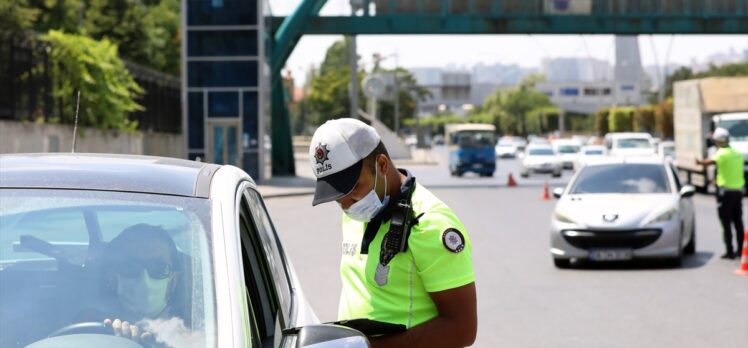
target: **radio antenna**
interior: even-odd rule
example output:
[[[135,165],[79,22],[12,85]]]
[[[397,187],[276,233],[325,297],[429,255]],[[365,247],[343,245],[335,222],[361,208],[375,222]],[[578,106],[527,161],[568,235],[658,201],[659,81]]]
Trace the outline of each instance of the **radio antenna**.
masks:
[[[72,149],[71,153],[75,153],[77,134],[78,120],[79,112],[80,94],[80,90],[78,90],[77,93],[76,111],[75,114],[74,128],[72,145]]]

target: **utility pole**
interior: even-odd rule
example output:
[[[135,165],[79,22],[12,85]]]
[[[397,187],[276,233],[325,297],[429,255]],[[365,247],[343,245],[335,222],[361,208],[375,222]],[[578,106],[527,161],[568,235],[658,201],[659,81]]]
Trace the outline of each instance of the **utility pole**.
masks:
[[[349,39],[349,61],[351,73],[351,82],[349,90],[350,108],[350,118],[359,118],[358,112],[359,108],[359,102],[358,98],[359,94],[358,90],[359,88],[359,83],[357,73],[358,70],[357,65],[357,59],[356,36],[352,35],[348,37]]]

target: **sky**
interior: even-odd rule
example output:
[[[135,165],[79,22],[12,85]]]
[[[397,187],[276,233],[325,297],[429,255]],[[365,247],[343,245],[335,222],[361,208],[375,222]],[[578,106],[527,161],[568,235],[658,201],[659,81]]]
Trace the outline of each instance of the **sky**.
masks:
[[[423,67],[445,67],[449,65],[469,67],[478,63],[489,64],[500,63],[539,68],[544,58],[574,57],[599,59],[614,62],[615,54],[612,35],[368,35],[358,36],[357,45],[362,64],[368,68],[372,63],[372,53],[378,53],[389,57],[381,64],[385,67],[401,66],[406,68]],[[748,49],[748,35],[639,35],[640,56],[644,66],[669,64],[690,65],[694,62],[707,63],[713,55],[733,51],[741,55]],[[312,64],[317,65],[323,60],[327,48],[342,36],[306,36],[301,39],[285,66],[290,69],[298,84],[303,83],[305,73]],[[293,10],[300,0],[270,0],[273,15],[286,15]],[[322,10],[321,15],[345,14],[348,8],[344,0],[331,0]]]

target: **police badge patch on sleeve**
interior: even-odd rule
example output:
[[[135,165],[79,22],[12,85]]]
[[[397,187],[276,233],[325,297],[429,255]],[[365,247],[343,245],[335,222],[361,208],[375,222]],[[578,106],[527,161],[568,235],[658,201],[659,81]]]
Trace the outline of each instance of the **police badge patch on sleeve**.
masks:
[[[453,228],[449,228],[443,232],[442,237],[442,241],[445,248],[451,252],[455,253],[459,253],[464,249],[465,245],[465,240],[461,232]]]

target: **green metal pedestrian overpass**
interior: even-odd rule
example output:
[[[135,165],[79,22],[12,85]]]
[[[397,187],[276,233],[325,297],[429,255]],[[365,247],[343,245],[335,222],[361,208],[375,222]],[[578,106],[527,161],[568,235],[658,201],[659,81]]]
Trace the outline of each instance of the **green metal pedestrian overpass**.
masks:
[[[278,174],[294,174],[294,162],[286,92],[282,85],[281,71],[297,43],[303,35],[446,34],[610,34],[627,35],[650,34],[748,34],[748,0],[353,0],[362,6],[356,13],[348,16],[321,16],[320,11],[328,0],[304,0],[290,16],[266,18],[272,29],[270,59],[272,83],[272,109],[273,173]]]

